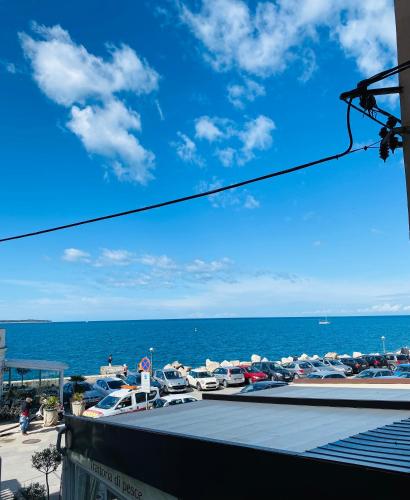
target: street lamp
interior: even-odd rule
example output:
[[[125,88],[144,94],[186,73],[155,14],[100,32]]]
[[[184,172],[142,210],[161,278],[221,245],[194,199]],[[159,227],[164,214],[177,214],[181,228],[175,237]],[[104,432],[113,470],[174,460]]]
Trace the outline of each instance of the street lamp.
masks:
[[[386,353],[385,344],[385,336],[381,336],[382,345],[383,351],[383,353]]]
[[[153,373],[153,354],[155,350],[153,347],[150,347],[149,350],[150,354],[151,368],[151,376]]]

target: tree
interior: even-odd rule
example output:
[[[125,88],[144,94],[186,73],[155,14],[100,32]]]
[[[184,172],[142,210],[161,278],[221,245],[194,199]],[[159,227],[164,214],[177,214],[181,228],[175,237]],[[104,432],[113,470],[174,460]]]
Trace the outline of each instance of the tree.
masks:
[[[21,384],[22,388],[24,384],[24,375],[25,375],[30,372],[30,369],[22,368],[17,368],[17,372],[21,377]]]
[[[73,383],[73,393],[83,393],[84,391],[84,386],[80,384],[83,382],[87,379],[84,376],[80,375],[72,375],[69,380]]]
[[[61,454],[54,445],[50,445],[49,447],[37,452],[32,455],[32,466],[37,470],[45,474],[46,478],[47,498],[49,500],[49,486],[48,477],[50,473],[56,471],[61,462]]]

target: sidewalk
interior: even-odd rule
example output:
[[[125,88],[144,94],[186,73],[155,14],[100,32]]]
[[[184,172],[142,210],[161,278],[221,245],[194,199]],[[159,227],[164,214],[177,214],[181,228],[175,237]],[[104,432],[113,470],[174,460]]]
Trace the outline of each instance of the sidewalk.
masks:
[[[34,422],[30,424],[30,429],[27,436],[22,436],[19,427],[13,429],[2,437],[0,437],[0,455],[2,460],[1,471],[1,485],[0,500],[6,500],[13,498],[12,493],[16,492],[21,486],[27,486],[33,482],[38,482],[45,485],[45,475],[33,468],[31,464],[31,457],[33,453],[41,450],[47,447],[51,444],[56,444],[58,427],[46,428],[42,428],[42,421]],[[61,464],[56,472],[49,475],[50,493],[51,498],[59,499]],[[11,423],[0,425],[0,434],[14,425]]]

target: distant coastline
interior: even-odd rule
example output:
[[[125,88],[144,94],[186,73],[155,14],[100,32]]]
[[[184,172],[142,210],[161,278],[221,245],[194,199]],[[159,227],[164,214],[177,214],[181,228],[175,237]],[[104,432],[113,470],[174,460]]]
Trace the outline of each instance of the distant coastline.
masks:
[[[50,323],[53,321],[49,320],[30,319],[26,319],[22,320],[0,320],[0,324],[19,323]]]

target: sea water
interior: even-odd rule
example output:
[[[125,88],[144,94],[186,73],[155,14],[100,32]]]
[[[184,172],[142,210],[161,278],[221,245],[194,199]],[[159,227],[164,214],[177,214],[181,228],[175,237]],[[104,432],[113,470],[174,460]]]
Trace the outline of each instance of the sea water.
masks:
[[[275,360],[287,355],[314,354],[322,355],[330,351],[350,354],[354,351],[367,352],[382,352],[381,336],[385,337],[386,350],[394,350],[410,343],[410,316],[375,316],[369,317],[331,317],[329,325],[318,325],[319,318],[256,318],[108,321],[1,324],[0,328],[6,328],[7,358],[26,358],[62,361],[69,365],[68,374],[97,374],[101,365],[107,364],[107,356],[112,353],[114,365],[126,363],[132,370],[143,356],[149,355],[149,348],[154,347],[153,360],[155,366],[160,367],[175,360],[190,366],[201,366],[207,358],[218,361],[227,360],[249,360],[253,353]]]

